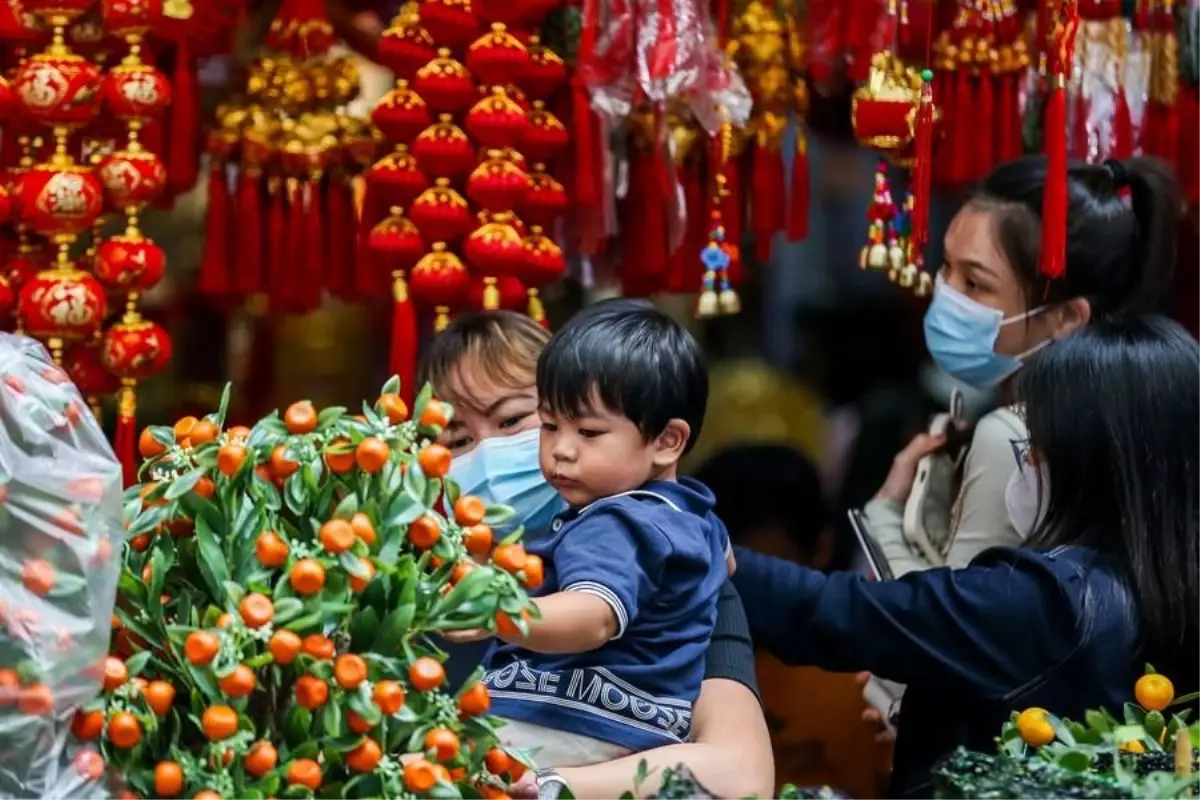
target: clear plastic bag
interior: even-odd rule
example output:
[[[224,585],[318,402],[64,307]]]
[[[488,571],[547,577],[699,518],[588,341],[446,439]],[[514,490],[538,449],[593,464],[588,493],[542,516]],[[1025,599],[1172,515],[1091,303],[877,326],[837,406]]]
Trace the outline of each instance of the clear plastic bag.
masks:
[[[0,622],[0,796],[53,798],[106,796],[103,759],[94,746],[81,743],[70,734],[74,712],[99,693],[109,641],[123,535],[121,468],[100,427],[77,390],[38,342],[25,337],[0,333]]]

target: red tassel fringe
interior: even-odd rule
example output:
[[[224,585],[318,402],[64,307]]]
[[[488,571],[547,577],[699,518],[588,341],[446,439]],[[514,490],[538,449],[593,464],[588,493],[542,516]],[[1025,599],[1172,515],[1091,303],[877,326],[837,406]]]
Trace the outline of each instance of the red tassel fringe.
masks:
[[[230,293],[231,281],[229,272],[230,260],[230,216],[232,205],[224,162],[214,161],[209,170],[208,193],[208,202],[205,225],[205,243],[197,288],[201,293],[211,296],[222,296]]]
[[[796,145],[791,174],[791,189],[788,209],[787,234],[789,241],[798,242],[807,238],[809,230],[810,200],[810,184],[809,164],[807,152],[807,137],[801,122],[797,121],[796,132]]]
[[[328,219],[328,236],[325,241],[326,259],[324,283],[331,294],[346,301],[353,298],[355,228],[354,223],[353,199],[349,182],[343,174],[335,174],[330,177],[326,186],[326,200]]]
[[[1047,159],[1047,170],[1043,203],[1040,271],[1050,279],[1060,279],[1065,273],[1066,234],[1068,198],[1066,180],[1067,163],[1066,118],[1066,95],[1064,87],[1056,86],[1051,89],[1047,100],[1044,121],[1044,142]]]
[[[303,267],[302,296],[302,308],[307,311],[317,308],[320,304],[323,285],[324,257],[325,253],[324,234],[326,221],[323,216],[321,199],[322,194],[320,181],[310,180],[303,184],[298,192],[301,202],[305,204],[305,212],[301,242],[304,249],[301,261]]]
[[[304,185],[295,179],[289,179],[287,191],[288,203],[287,228],[288,234],[284,237],[285,247],[285,262],[287,293],[285,297],[286,308],[293,311],[302,311],[306,309],[307,289],[303,284],[307,281],[307,260],[304,256],[304,251],[306,218],[304,204]]]
[[[287,235],[286,188],[280,178],[272,178],[269,185],[266,250],[267,270],[266,291],[269,297],[269,306],[273,309],[282,309],[287,291],[287,270],[284,258],[284,243]]]
[[[257,170],[243,167],[239,172],[235,227],[236,231],[236,255],[239,260],[234,276],[234,289],[239,294],[244,296],[263,290],[263,256],[261,175]]]
[[[754,150],[752,185],[753,198],[751,223],[755,238],[756,262],[764,265],[770,259],[773,239],[776,232],[785,227],[786,195],[783,174],[782,154],[777,147],[758,145]]]
[[[138,435],[136,419],[134,415],[118,414],[114,436],[114,449],[122,468],[124,484],[127,488],[137,483],[137,443]],[[121,391],[134,391],[124,387]]]
[[[1112,121],[1112,142],[1108,158],[1116,159],[1126,159],[1132,157],[1134,152],[1134,141],[1133,126],[1130,109],[1124,88],[1119,86],[1116,93],[1115,106]]]
[[[170,116],[169,159],[167,163],[167,182],[171,194],[179,194],[190,190],[196,183],[198,176],[198,163],[199,95],[194,63],[187,38],[183,37],[177,42]]]

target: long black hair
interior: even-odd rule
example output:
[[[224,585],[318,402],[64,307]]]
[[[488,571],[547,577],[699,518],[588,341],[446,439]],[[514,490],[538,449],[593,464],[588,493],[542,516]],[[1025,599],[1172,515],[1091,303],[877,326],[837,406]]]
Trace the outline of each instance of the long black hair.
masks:
[[[1162,310],[1176,259],[1177,224],[1183,209],[1177,183],[1166,163],[1152,158],[1135,158],[1095,165],[1071,161],[1068,171],[1068,219],[1065,277],[1049,282],[1039,271],[1042,206],[1047,167],[1045,155],[1034,155],[1000,164],[986,177],[969,200],[967,206],[994,213],[997,243],[1022,284],[1028,308],[1079,298],[1088,299],[1093,320],[1124,313],[1141,313]]]
[[[1019,374],[1018,391],[1025,404],[1030,443],[1049,497],[1043,517],[1028,544],[1040,548],[1079,544],[1096,550],[1123,577],[1136,606],[1146,658],[1180,665],[1194,676],[1198,644],[1197,609],[1200,604],[1200,453],[1200,347],[1181,326],[1163,317],[1151,315],[1099,321],[1049,346]]]

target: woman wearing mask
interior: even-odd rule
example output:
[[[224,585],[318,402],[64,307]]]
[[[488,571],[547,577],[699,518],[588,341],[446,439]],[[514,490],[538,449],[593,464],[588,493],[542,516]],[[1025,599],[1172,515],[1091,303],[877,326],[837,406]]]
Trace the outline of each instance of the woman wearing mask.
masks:
[[[979,419],[962,465],[951,486],[929,486],[928,503],[941,496],[951,536],[942,561],[934,561],[906,543],[902,520],[920,458],[945,446],[945,436],[918,435],[896,458],[885,483],[864,512],[896,575],[940,565],[963,566],[988,546],[1021,544],[1030,531],[1013,527],[1005,515],[1004,490],[1014,470],[1010,442],[1026,438],[1025,424],[1013,394],[1014,377],[1047,345],[1088,325],[1123,313],[1153,311],[1164,301],[1174,263],[1179,200],[1171,173],[1158,161],[1144,159],[1073,165],[1068,173],[1069,204],[1065,277],[1050,282],[1038,271],[1042,203],[1046,164],[1045,156],[1032,156],[997,166],[953,219],[944,238],[944,258],[924,324],[927,348],[936,364],[952,377],[979,390],[996,390],[1003,404]]]
[[[440,441],[455,454],[451,474],[464,491],[515,508],[515,522],[525,526],[527,537],[535,537],[545,530],[554,515],[565,507],[557,492],[543,479],[538,460],[540,425],[535,377],[536,362],[550,335],[521,314],[500,311],[461,316],[434,340],[425,361],[424,377],[456,410]],[[771,745],[757,694],[754,672],[754,656],[742,607],[733,585],[727,582],[719,600],[717,623],[707,657],[706,676],[692,715],[692,742],[637,754],[609,763],[538,774],[536,787],[524,787],[553,798],[564,785],[578,798],[616,797],[632,789],[642,759],[657,774],[680,763],[687,764],[700,782],[718,797],[771,796],[775,788]],[[481,648],[450,647],[453,672],[470,672],[483,657]],[[636,789],[649,797],[658,787],[653,778]]]
[[[1022,371],[1017,390],[1026,407],[1029,440],[1009,447],[1010,477],[1004,494],[1011,524],[1032,532],[1022,548],[994,548],[960,569],[940,568],[913,572],[896,581],[872,582],[854,573],[823,574],[800,565],[736,548],[738,569],[733,579],[745,601],[755,638],[784,661],[838,671],[866,670],[909,686],[901,711],[890,796],[931,796],[930,767],[959,745],[990,752],[999,727],[1012,711],[1035,706],[1079,720],[1088,708],[1105,707],[1119,712],[1147,661],[1178,682],[1180,693],[1195,689],[1198,652],[1197,605],[1200,601],[1200,456],[1200,348],[1178,325],[1160,317],[1099,320],[1050,345]]]

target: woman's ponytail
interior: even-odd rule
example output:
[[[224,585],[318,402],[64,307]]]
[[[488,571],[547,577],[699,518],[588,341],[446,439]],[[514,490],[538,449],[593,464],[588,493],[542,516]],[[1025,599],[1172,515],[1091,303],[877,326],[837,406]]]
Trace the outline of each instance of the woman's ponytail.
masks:
[[[1130,296],[1120,304],[1119,310],[1137,313],[1159,309],[1168,297],[1176,262],[1178,225],[1182,209],[1182,197],[1177,180],[1166,163],[1156,158],[1139,157],[1105,164],[1113,174],[1115,182],[1123,180],[1128,189],[1132,212],[1136,220],[1135,235],[1129,254],[1131,271]]]

